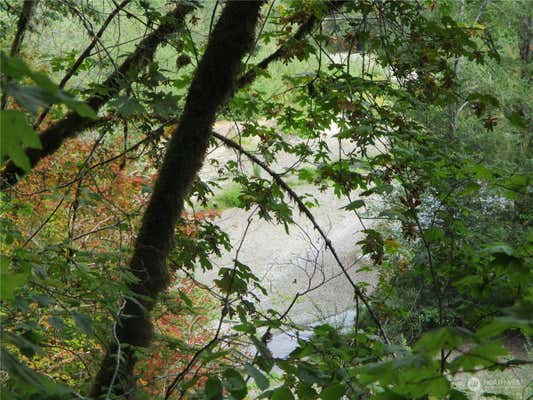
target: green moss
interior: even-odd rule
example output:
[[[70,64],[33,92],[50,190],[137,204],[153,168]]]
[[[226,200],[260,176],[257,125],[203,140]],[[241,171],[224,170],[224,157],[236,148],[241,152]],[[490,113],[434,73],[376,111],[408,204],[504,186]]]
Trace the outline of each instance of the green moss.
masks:
[[[215,195],[209,204],[209,208],[213,208],[221,210],[238,207],[242,204],[239,198],[242,192],[242,186],[237,184],[233,184],[223,189],[221,192],[220,192]]]

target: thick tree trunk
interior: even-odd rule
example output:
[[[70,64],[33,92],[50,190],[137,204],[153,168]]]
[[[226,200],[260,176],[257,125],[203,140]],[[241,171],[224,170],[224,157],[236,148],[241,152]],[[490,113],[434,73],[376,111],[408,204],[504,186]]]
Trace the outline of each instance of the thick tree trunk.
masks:
[[[137,46],[134,52],[100,85],[103,89],[101,94],[91,96],[86,102],[97,112],[105,104],[120,92],[122,87],[121,82],[131,76],[136,76],[144,68],[152,62],[157,47],[170,34],[177,31],[183,23],[185,16],[195,8],[190,2],[186,1],[177,5],[175,9],[165,16],[164,21],[159,27],[143,39]],[[74,137],[84,130],[93,126],[96,122],[90,118],[82,117],[74,112],[70,112],[63,118],[53,124],[39,135],[43,149],[27,149],[26,153],[33,168],[41,159],[55,152],[67,138]],[[3,190],[17,183],[20,177],[24,176],[25,171],[15,165],[12,161],[8,161],[0,173],[0,189]]]
[[[229,1],[225,7],[209,39],[207,47],[194,76],[180,121],[173,133],[148,206],[145,212],[130,265],[131,271],[139,281],[129,287],[137,299],[126,301],[117,326],[117,334],[120,344],[112,342],[95,379],[91,395],[96,398],[106,394],[111,384],[113,394],[129,397],[134,385],[133,369],[136,361],[133,353],[135,346],[149,346],[152,336],[152,329],[149,314],[158,296],[168,285],[169,277],[166,260],[173,244],[175,227],[183,209],[184,199],[193,180],[201,166],[207,149],[217,110],[224,105],[234,89],[242,58],[253,46],[256,26],[262,1]],[[123,357],[117,360],[119,346]]]
[[[119,73],[113,73],[102,85],[106,90],[106,96],[93,96],[86,101],[98,112],[99,108],[116,95],[120,88],[118,78],[122,77],[126,66],[132,70],[138,71],[147,65],[154,53],[157,46],[163,41],[166,34],[170,33],[169,27],[176,31],[179,27],[185,15],[193,9],[190,3],[186,2],[177,6],[175,10],[167,15],[171,21],[175,18],[176,22],[167,22],[163,24],[140,43],[136,50],[123,64],[119,69]],[[43,145],[43,150],[27,149],[26,153],[33,167],[43,158],[52,154],[59,148],[65,139],[76,136],[85,130],[95,126],[100,122],[81,117],[75,113],[69,113],[40,134],[40,138]],[[258,71],[264,70],[273,62],[278,61],[290,56],[290,48],[285,44],[263,60],[238,79],[238,87],[241,88],[251,83],[257,76]],[[9,160],[0,171],[0,190],[4,190],[16,184],[20,178],[27,173]],[[320,23],[321,19],[312,14],[300,26],[291,41],[303,39],[309,33]],[[326,15],[336,11],[349,2],[348,0],[332,0],[327,3]]]

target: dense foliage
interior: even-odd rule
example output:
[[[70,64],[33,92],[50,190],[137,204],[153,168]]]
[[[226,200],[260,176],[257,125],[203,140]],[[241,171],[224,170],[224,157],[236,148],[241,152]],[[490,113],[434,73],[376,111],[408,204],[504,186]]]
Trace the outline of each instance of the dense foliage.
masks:
[[[477,396],[524,399],[533,394],[531,384],[480,391],[464,377],[505,380],[509,373],[527,377],[531,372],[529,354],[533,320],[531,149],[533,121],[533,3],[529,0],[388,0],[243,2],[128,0],[120,1],[29,0],[0,2],[2,98],[0,194],[1,394],[6,399],[142,398],[153,399],[466,399]],[[355,319],[344,330],[323,322],[307,328],[288,318],[300,299],[326,283],[313,275],[306,291],[298,291],[277,310],[261,307],[270,288],[239,256],[253,217],[282,227],[290,238],[295,237],[297,213],[305,217],[320,237],[319,251],[332,254],[339,278],[349,282]],[[309,186],[343,199],[345,212],[363,227],[352,236],[359,255],[357,268],[347,265],[313,211],[322,206],[315,195],[298,191]],[[233,241],[218,223],[227,206],[249,211],[241,241]],[[270,347],[273,335],[286,330],[299,339],[288,357],[275,357]],[[206,158],[203,140],[209,153],[225,146],[235,151],[233,158]],[[231,121],[233,135],[210,130],[215,119]],[[374,288],[357,278],[366,270],[378,277]],[[252,8],[261,6],[255,26]],[[227,18],[242,13],[243,21]],[[220,263],[229,253],[231,263]]]

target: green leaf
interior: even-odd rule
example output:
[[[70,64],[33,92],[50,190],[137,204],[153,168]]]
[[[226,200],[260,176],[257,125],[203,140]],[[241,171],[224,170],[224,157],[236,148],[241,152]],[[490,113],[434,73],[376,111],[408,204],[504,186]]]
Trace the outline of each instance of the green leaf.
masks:
[[[519,128],[526,129],[528,128],[527,120],[517,112],[513,111],[509,113],[505,113],[506,118],[508,119],[511,124]]]
[[[255,334],[257,330],[255,326],[253,324],[249,323],[244,323],[236,325],[232,328],[236,331],[242,332],[253,335],[254,334]]]
[[[38,86],[32,86],[22,85],[16,82],[7,82],[3,84],[3,89],[5,93],[14,97],[20,105],[34,113],[36,113],[40,107],[58,103],[62,103],[83,117],[96,118],[97,114],[89,105],[84,102],[77,100],[62,90],[54,83],[50,79],[47,75],[41,72],[31,70],[21,59],[9,57],[4,52],[0,52],[1,70],[3,74],[17,81],[21,80],[25,78],[29,78]]]
[[[510,190],[517,192],[521,192],[525,193],[530,186],[533,179],[533,174],[512,174],[505,182],[505,187]]]
[[[296,389],[297,398],[299,399],[306,400],[314,400],[318,398],[318,394],[312,385],[306,384],[302,382],[299,382]]]
[[[424,230],[423,234],[425,239],[429,242],[434,242],[441,241],[444,237],[444,232],[442,229],[436,228],[431,228]]]
[[[238,293],[242,294],[246,293],[247,289],[247,285],[245,281],[240,277],[240,274],[233,269],[227,268],[221,268],[219,271],[219,275],[222,278],[214,280],[215,284],[220,288],[222,292],[230,294],[231,293]]]
[[[35,354],[44,354],[43,350],[39,344],[41,341],[42,337],[33,331],[28,331],[20,335],[19,333],[15,334],[10,332],[3,332],[3,340],[10,343],[14,345],[26,356],[31,357]]]
[[[207,379],[204,390],[204,394],[203,398],[206,400],[223,400],[223,389],[221,381],[216,377],[212,376]]]
[[[476,101],[481,102],[481,103],[495,107],[498,107],[500,104],[497,98],[489,94],[473,93],[469,95],[468,94],[467,100],[471,102]]]
[[[137,98],[124,96],[120,96],[115,99],[109,102],[109,106],[116,109],[116,112],[120,115],[126,117],[132,115],[138,115],[146,113],[144,106],[136,99]]]
[[[426,381],[418,382],[414,384],[415,386],[413,393],[417,393],[416,386],[421,387],[419,392],[421,398],[426,393],[430,395],[436,396],[438,398],[445,398],[450,389],[450,383],[445,377],[437,375],[430,379]]]
[[[365,206],[365,202],[362,200],[356,200],[343,207],[343,208],[350,211],[353,210],[355,210]]]
[[[60,92],[60,96],[61,102],[65,104],[69,108],[77,113],[82,117],[96,119],[97,115],[95,111],[86,103],[82,101],[76,100],[67,95],[63,92]]]
[[[23,272],[15,272],[10,270],[9,266],[10,262],[9,258],[5,256],[0,256],[0,300],[14,300],[16,290],[27,282],[29,278],[29,273]]]
[[[485,325],[476,332],[476,336],[481,339],[485,339],[495,337],[500,335],[504,332],[511,329],[520,329],[524,333],[529,335],[533,334],[533,321],[530,319],[523,319],[511,317],[500,317],[492,320],[492,321]]]
[[[500,357],[509,353],[498,343],[493,341],[491,342],[486,342],[476,346],[465,353],[455,358],[449,365],[449,370],[453,372],[457,372],[461,370],[472,371],[477,367],[484,367],[493,365],[498,363]]]
[[[257,358],[257,365],[265,372],[269,373],[274,365],[274,362],[272,354],[270,350],[263,342],[254,336],[251,336],[251,339],[260,354]]]
[[[52,316],[47,319],[48,323],[54,328],[58,330],[62,330],[64,327],[65,326],[63,321],[62,318],[54,316]]]
[[[9,386],[13,385],[19,388],[23,388],[25,396],[22,398],[52,398],[56,399],[61,398],[65,399],[72,397],[72,393],[68,388],[53,381],[45,375],[36,372],[30,368],[17,357],[11,353],[3,346],[0,350],[0,363],[3,369],[9,373]],[[2,400],[4,392],[5,385],[1,385]],[[20,394],[14,398],[21,399]]]
[[[193,303],[191,299],[182,291],[180,290],[178,293],[181,300],[189,307],[193,307]]]
[[[229,368],[224,371],[223,374],[224,381],[223,382],[224,387],[226,388],[235,399],[240,400],[245,398],[247,393],[247,387],[245,382],[242,376],[237,370]]]
[[[437,354],[442,348],[451,349],[458,348],[464,341],[466,337],[474,338],[473,334],[464,329],[448,327],[436,329],[426,333],[419,339],[413,347],[413,349],[417,352],[430,356]]]
[[[306,363],[302,363],[298,365],[296,374],[299,379],[303,382],[311,385],[319,383],[325,383],[321,381],[324,379],[320,371],[313,365]]]
[[[273,391],[271,398],[271,400],[294,400],[294,397],[290,389],[286,386],[281,386]]]
[[[19,347],[19,351],[20,350],[22,354],[29,358],[33,358],[36,353],[43,353],[40,344],[42,343],[43,339],[42,335],[39,332],[32,329],[25,332],[21,335],[18,336],[20,341],[22,340],[23,345]]]
[[[268,379],[263,373],[253,366],[249,364],[247,364],[244,368],[247,374],[253,378],[258,388],[262,390],[266,390],[269,387],[270,383]]]
[[[95,334],[94,333],[93,326],[91,318],[88,315],[74,312],[76,313],[72,313],[72,317],[74,320],[79,329],[88,336],[91,337]]]
[[[55,96],[49,92],[37,86],[22,85],[15,82],[7,82],[3,87],[5,93],[13,97],[17,102],[20,105],[34,114],[38,113],[40,108],[46,107],[55,102]]]
[[[22,112],[13,110],[5,110],[0,112],[0,129],[1,135],[0,158],[4,159],[8,157],[19,167],[27,171],[31,169],[30,161],[24,151],[24,146],[28,147],[40,149],[42,148],[39,137],[28,124]]]
[[[451,391],[450,389],[449,396],[450,400],[468,400],[468,396],[464,393],[458,390],[454,389],[452,389]]]
[[[332,384],[324,389],[320,394],[320,399],[325,400],[337,400],[341,398],[345,393],[346,389],[345,385],[341,384]]]
[[[307,168],[303,168],[298,171],[298,179],[302,181],[312,182],[318,175],[317,171],[313,169]]]
[[[14,299],[15,291],[26,283],[28,279],[28,275],[23,273],[13,273],[9,274],[0,274],[0,298],[3,300],[10,300]]]
[[[14,58],[7,56],[4,52],[0,52],[0,69],[2,73],[14,79],[20,79],[31,74],[30,70],[24,62],[19,58]]]
[[[468,196],[478,192],[479,191],[481,187],[478,183],[472,182],[467,184],[466,184],[464,188],[459,192],[459,195],[464,196]]]

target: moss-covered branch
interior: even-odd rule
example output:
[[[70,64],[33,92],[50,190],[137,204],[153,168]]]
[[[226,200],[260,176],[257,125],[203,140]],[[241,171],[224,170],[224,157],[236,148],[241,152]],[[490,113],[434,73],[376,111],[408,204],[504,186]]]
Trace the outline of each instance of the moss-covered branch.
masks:
[[[150,345],[152,337],[152,327],[149,314],[158,296],[168,285],[169,275],[166,260],[173,244],[175,227],[183,209],[185,197],[194,178],[202,165],[209,143],[217,111],[225,104],[235,88],[235,82],[241,67],[241,59],[253,46],[256,26],[262,1],[233,1],[227,3],[210,37],[204,54],[196,70],[179,123],[173,132],[149,203],[145,212],[130,265],[131,272],[139,280],[129,286],[134,299],[129,296],[117,321],[116,334],[117,340],[110,344],[94,383],[91,395],[97,398],[107,393],[109,386],[116,395],[125,395],[134,386],[133,369],[135,364],[134,347]]]
[[[293,34],[289,40],[279,47],[272,53],[266,57],[240,77],[237,84],[239,88],[241,88],[253,82],[260,71],[266,70],[271,63],[283,60],[291,56],[291,48],[290,44],[301,40],[307,36],[322,20],[322,18],[312,14],[299,26],[298,30]],[[348,1],[344,0],[333,0],[327,2],[326,6],[325,15],[333,13],[341,8]]]
[[[31,16],[39,0],[24,0],[21,12],[18,19],[17,24],[17,28],[14,39],[11,46],[10,52],[11,58],[19,55],[21,47],[25,34],[28,29]],[[0,109],[4,109],[6,105],[7,101],[7,95],[3,93],[0,102]]]
[[[121,82],[127,77],[135,76],[152,62],[156,49],[166,38],[170,34],[177,31],[182,26],[185,16],[195,8],[189,1],[178,4],[171,12],[164,17],[162,23],[139,43],[133,53],[128,56],[118,69],[111,73],[105,81],[100,85],[99,93],[90,97],[86,102],[96,111],[119,93],[122,88]],[[74,137],[95,124],[94,120],[81,116],[74,112],[69,112],[65,117],[54,123],[39,135],[43,149],[27,149],[26,153],[30,160],[32,167],[36,165],[41,159],[55,152],[67,138]],[[25,175],[25,171],[15,165],[12,161],[8,161],[0,172],[0,189],[3,190],[17,183],[20,178]]]

